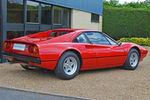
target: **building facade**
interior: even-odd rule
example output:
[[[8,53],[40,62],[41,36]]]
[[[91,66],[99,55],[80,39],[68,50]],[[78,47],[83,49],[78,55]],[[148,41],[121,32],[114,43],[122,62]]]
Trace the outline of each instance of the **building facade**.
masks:
[[[101,0],[0,0],[0,63],[5,61],[5,57],[1,54],[3,41],[7,39],[11,39],[31,34],[42,31],[60,28],[75,28],[80,29],[78,28],[87,29],[93,29],[97,30],[102,31],[102,15],[103,1]]]

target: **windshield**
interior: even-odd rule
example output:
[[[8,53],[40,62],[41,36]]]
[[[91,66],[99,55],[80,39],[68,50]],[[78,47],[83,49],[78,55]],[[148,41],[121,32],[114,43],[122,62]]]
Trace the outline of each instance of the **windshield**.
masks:
[[[50,33],[49,37],[56,37],[70,33],[70,31],[54,31]]]

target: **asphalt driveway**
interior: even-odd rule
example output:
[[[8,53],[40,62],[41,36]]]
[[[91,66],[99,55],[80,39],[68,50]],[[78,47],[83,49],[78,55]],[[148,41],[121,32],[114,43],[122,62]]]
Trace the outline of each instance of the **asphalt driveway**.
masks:
[[[30,91],[17,89],[12,88],[0,87],[0,100],[93,100],[95,99],[90,99],[75,97],[66,96],[62,95],[53,94],[43,93]]]
[[[56,77],[53,73],[52,71],[40,70],[27,71],[22,68],[21,68],[19,64],[6,64],[0,65],[0,86],[5,87],[10,87],[35,91],[58,94],[66,95],[71,96],[76,96],[80,97],[91,98],[101,100],[150,100],[150,47],[146,47],[149,51],[149,53],[142,63],[140,63],[138,67],[135,71],[130,71],[119,68],[104,69],[80,72],[78,76],[74,79],[65,81],[66,80],[61,80]]]

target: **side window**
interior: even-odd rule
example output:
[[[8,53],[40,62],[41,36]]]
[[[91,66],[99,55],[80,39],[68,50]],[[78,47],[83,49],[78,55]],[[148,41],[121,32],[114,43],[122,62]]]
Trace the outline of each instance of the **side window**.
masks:
[[[111,38],[106,37],[108,41],[109,41],[111,45],[117,45],[117,43],[110,39]]]
[[[75,40],[75,42],[82,43],[89,43],[87,39],[84,34],[80,34],[82,35],[77,36]]]
[[[109,45],[111,44],[109,42],[104,35],[98,32],[89,32],[85,33],[85,34],[89,39],[91,43],[96,44]]]

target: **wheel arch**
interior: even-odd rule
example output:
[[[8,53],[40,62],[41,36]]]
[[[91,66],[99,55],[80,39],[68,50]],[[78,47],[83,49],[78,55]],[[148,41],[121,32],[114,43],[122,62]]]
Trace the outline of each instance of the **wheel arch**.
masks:
[[[125,69],[130,70],[135,70],[138,65],[139,61],[138,62],[136,66],[134,67],[133,68],[130,64],[129,58],[130,59],[129,57],[131,56],[127,56],[126,60],[123,66]],[[137,46],[131,46],[128,50],[128,55],[129,55],[131,50],[134,49],[138,51],[139,53],[139,60],[141,55],[140,48]]]
[[[140,49],[136,46],[132,46],[134,47],[131,47],[130,51],[131,49],[135,49],[139,52],[139,56],[141,56],[141,54]]]
[[[80,62],[80,66],[82,66],[82,58],[81,54],[78,50],[72,49],[68,49],[64,51],[60,54],[59,60],[61,56],[65,53],[69,51],[71,51],[75,53],[75,55],[76,53],[79,58]]]

